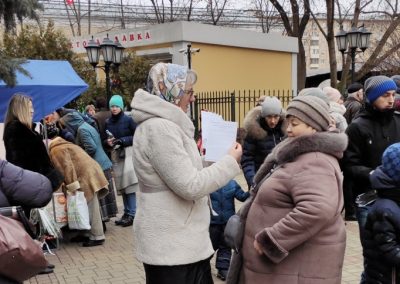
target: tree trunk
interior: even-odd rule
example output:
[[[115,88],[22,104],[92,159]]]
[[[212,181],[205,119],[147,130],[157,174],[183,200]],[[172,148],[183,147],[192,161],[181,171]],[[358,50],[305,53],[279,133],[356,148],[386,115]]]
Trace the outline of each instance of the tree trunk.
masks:
[[[301,89],[305,88],[306,76],[306,70],[305,51],[304,46],[302,41],[303,40],[299,38],[298,41],[299,48],[299,52],[297,56],[297,76],[298,74],[297,78],[298,82],[297,86],[298,90],[303,90]]]
[[[121,28],[124,29],[126,28],[125,23],[124,13],[123,4],[123,0],[120,1],[121,15]]]
[[[66,9],[69,22],[71,30],[73,37],[75,37],[75,32],[73,24],[71,18],[70,12],[68,8],[68,6],[65,0],[64,3]]]
[[[88,34],[91,34],[91,0],[88,0]]]

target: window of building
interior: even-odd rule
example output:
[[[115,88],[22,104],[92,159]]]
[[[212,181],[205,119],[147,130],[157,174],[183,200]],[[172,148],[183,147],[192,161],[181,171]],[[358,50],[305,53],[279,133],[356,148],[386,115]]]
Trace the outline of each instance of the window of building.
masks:
[[[319,59],[317,58],[311,58],[310,60],[310,64],[319,64]]]
[[[310,43],[311,46],[318,46],[319,45],[319,41],[317,40],[311,40]]]

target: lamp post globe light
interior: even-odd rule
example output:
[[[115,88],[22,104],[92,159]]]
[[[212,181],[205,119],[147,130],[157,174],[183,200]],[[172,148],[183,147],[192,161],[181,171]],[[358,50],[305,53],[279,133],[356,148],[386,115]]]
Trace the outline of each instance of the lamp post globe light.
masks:
[[[85,47],[87,54],[89,63],[95,68],[99,68],[105,71],[106,79],[106,91],[107,101],[108,103],[111,97],[110,80],[110,70],[111,64],[118,68],[122,61],[123,57],[123,52],[125,48],[117,41],[114,42],[110,40],[107,33],[107,37],[103,39],[102,43],[99,45],[93,38],[88,41],[88,43]],[[100,50],[103,56],[104,66],[98,66],[100,55]]]
[[[344,62],[344,54],[350,53],[351,58],[351,82],[354,83],[355,63],[355,57],[356,53],[360,52],[364,52],[369,46],[369,41],[371,33],[363,25],[358,28],[353,24],[351,30],[347,32],[343,30],[343,26],[341,26],[339,32],[335,36],[338,49],[342,54],[343,64]],[[362,51],[357,51],[357,48],[361,50]],[[342,64],[342,70],[344,65]]]

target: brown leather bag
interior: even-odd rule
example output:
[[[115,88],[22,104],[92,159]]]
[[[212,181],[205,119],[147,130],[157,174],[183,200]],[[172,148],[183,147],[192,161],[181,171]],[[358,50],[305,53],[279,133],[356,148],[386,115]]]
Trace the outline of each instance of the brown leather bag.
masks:
[[[48,263],[44,256],[41,246],[30,237],[23,227],[21,223],[13,219],[0,215],[0,275],[4,276],[11,279],[19,282],[23,282],[31,277],[36,275],[41,271],[47,267]]]

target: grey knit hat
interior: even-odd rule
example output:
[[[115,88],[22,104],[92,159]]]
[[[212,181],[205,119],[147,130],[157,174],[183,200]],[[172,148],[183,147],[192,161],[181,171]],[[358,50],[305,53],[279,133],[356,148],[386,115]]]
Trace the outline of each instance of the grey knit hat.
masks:
[[[374,76],[367,79],[364,84],[364,88],[365,92],[368,102],[372,104],[373,102],[388,91],[392,91],[390,90],[396,91],[397,89],[396,83],[390,78],[386,76],[381,75],[379,76]]]
[[[293,99],[289,104],[286,111],[287,116],[294,116],[313,128],[319,132],[328,130],[331,119],[329,112],[329,108],[328,104],[321,99],[317,97],[311,96],[298,96]]]
[[[280,115],[282,111],[282,106],[281,102],[278,98],[274,97],[265,97],[265,98],[262,104],[260,105],[262,106],[261,113],[261,117],[265,117],[269,115]]]

